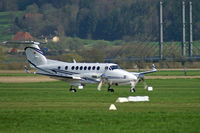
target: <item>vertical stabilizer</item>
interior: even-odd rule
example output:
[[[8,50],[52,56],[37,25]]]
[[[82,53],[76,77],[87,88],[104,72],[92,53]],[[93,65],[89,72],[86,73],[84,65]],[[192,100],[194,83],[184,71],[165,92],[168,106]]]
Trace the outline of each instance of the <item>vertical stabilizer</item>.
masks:
[[[40,49],[38,45],[34,44],[33,44],[30,46],[25,48],[25,54],[26,52],[27,59],[30,64],[35,67],[40,65],[44,65],[47,64],[47,60],[45,56],[44,56],[42,51]]]

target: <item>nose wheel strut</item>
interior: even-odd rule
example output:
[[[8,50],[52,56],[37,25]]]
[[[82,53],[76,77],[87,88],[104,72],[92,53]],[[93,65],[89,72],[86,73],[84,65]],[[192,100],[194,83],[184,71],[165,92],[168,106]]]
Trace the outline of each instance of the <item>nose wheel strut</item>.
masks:
[[[109,83],[108,88],[108,92],[114,92],[114,90]]]
[[[139,77],[136,81],[132,81],[130,82],[131,86],[130,92],[134,93],[135,91],[136,93],[135,87],[138,82],[139,82]]]
[[[133,88],[131,88],[130,91],[131,92],[133,93],[137,91]]]

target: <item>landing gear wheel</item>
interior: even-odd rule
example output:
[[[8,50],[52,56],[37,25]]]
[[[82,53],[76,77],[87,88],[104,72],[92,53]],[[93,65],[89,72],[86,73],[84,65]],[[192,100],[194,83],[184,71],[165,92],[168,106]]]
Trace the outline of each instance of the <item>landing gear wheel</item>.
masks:
[[[108,88],[108,92],[114,92],[114,89],[110,88],[109,90]]]
[[[112,86],[111,82],[108,86],[108,92],[114,92],[114,89],[112,89],[111,84]]]
[[[136,92],[134,88],[129,91],[133,93]]]
[[[72,92],[76,92],[76,89],[72,88],[70,88],[69,91]]]

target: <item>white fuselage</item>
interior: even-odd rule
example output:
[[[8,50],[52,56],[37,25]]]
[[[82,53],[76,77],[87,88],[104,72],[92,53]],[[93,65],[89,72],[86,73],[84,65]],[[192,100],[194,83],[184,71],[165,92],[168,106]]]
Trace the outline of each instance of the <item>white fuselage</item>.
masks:
[[[49,76],[64,80],[66,79],[64,78],[65,76],[67,81],[68,80],[67,78],[68,76],[72,76],[75,80],[76,79],[75,81],[71,81],[71,84],[76,83],[76,80],[82,84],[93,83],[98,83],[100,82],[100,78],[105,77],[104,80],[104,82],[115,84],[125,83],[130,84],[130,81],[137,80],[137,77],[131,73],[128,72],[119,68],[120,67],[116,64],[110,63],[68,63],[59,61],[49,60],[48,59],[48,63],[45,65],[38,66],[38,68],[40,68],[37,73],[40,74]],[[80,80],[79,78],[80,76]]]

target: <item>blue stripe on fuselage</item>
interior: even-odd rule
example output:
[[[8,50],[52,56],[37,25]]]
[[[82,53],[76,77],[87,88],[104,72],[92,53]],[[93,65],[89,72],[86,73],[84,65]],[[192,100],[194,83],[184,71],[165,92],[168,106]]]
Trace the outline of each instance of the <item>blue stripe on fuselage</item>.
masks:
[[[80,74],[78,73],[72,72],[58,69],[50,69],[53,71],[66,74],[71,75],[76,74]]]

